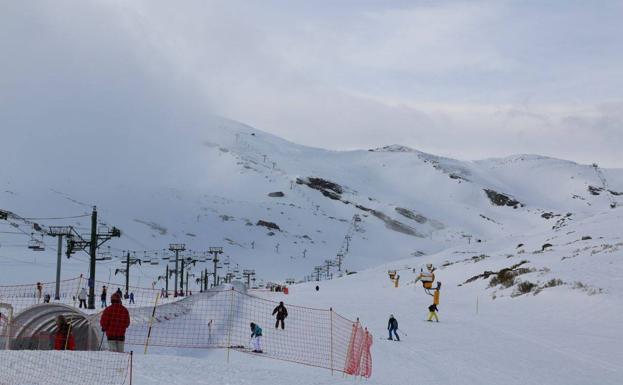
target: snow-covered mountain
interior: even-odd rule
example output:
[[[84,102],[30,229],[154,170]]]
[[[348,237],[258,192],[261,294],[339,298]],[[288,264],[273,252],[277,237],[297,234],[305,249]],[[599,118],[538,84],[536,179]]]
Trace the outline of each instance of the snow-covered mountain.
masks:
[[[123,250],[133,250],[140,259],[159,260],[159,265],[142,264],[132,281],[145,286],[164,273],[163,250],[171,243],[183,243],[196,253],[213,246],[223,246],[233,265],[256,270],[260,279],[301,279],[313,273],[313,268],[343,253],[343,270],[355,271],[412,256],[436,253],[449,248],[471,244],[485,244],[530,233],[550,233],[574,223],[613,217],[623,204],[623,169],[607,169],[534,155],[516,155],[505,158],[467,161],[443,158],[398,145],[355,151],[331,151],[301,146],[247,126],[212,116],[200,121],[175,121],[171,118],[138,128],[126,122],[121,126],[83,128],[76,124],[32,135],[24,129],[21,143],[9,143],[0,154],[1,176],[0,209],[9,212],[8,220],[0,220],[0,262],[9,274],[2,274],[3,282],[24,282],[24,267],[36,272],[36,280],[53,280],[56,239],[39,235],[50,225],[74,225],[82,234],[89,231],[90,218],[54,219],[22,219],[27,218],[59,218],[90,214],[92,205],[97,205],[101,224],[121,228],[123,237],[109,241],[112,255],[121,256]],[[85,253],[64,261],[64,278],[88,272]],[[115,259],[98,264],[98,279],[115,279],[113,272],[122,265]],[[46,251],[34,252],[26,247],[31,233],[47,244]],[[29,147],[46,150],[28,152]]]

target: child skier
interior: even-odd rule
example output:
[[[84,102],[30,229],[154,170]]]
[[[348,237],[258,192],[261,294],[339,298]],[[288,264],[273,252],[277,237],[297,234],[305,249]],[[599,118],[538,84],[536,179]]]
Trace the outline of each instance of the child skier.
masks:
[[[392,331],[396,337],[396,341],[400,341],[400,339],[397,333],[398,327],[398,322],[394,316],[395,315],[391,314],[388,323],[388,327],[389,335],[388,340],[393,340],[392,335]]]
[[[251,321],[250,326],[250,327],[252,331],[251,338],[251,343],[253,350],[254,353],[263,353],[261,346],[261,344],[262,330],[260,326],[252,322]]]
[[[429,316],[427,320],[427,321],[432,322],[432,319],[435,318],[436,322],[439,322],[439,319],[436,313],[438,310],[437,305],[435,304],[433,304],[428,307],[429,312]]]

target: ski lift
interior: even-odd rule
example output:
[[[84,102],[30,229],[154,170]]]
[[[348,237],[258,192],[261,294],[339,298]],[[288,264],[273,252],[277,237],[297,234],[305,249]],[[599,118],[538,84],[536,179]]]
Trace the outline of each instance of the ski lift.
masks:
[[[112,260],[112,255],[110,250],[110,246],[109,246],[103,251],[98,252],[98,254],[96,260],[101,261],[105,261]]]
[[[44,251],[45,249],[45,245],[43,241],[36,238],[35,239],[34,233],[31,233],[31,238],[28,243],[28,249],[30,249],[34,251]]]

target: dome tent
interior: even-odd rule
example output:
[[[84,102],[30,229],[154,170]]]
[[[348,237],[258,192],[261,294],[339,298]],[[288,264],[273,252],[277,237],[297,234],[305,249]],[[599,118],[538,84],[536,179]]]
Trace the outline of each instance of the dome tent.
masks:
[[[90,322],[91,316],[80,311],[74,307],[57,303],[46,303],[30,307],[15,315],[9,325],[4,325],[4,329],[8,329],[10,337],[10,350],[49,350],[53,349],[56,330],[56,316],[63,315],[71,325],[71,332],[74,337],[77,350],[99,350],[100,340],[98,329]],[[6,335],[8,331],[3,329],[1,334]],[[1,344],[0,349],[4,349],[6,344]]]

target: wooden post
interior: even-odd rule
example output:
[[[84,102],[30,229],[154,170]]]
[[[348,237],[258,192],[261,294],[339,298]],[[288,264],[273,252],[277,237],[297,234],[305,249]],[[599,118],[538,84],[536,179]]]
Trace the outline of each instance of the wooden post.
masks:
[[[147,352],[149,342],[154,319],[157,305],[158,304],[159,294],[157,294],[155,299],[154,306],[152,311],[152,315],[149,322],[148,334],[146,340],[144,350],[144,354],[148,353]]]

